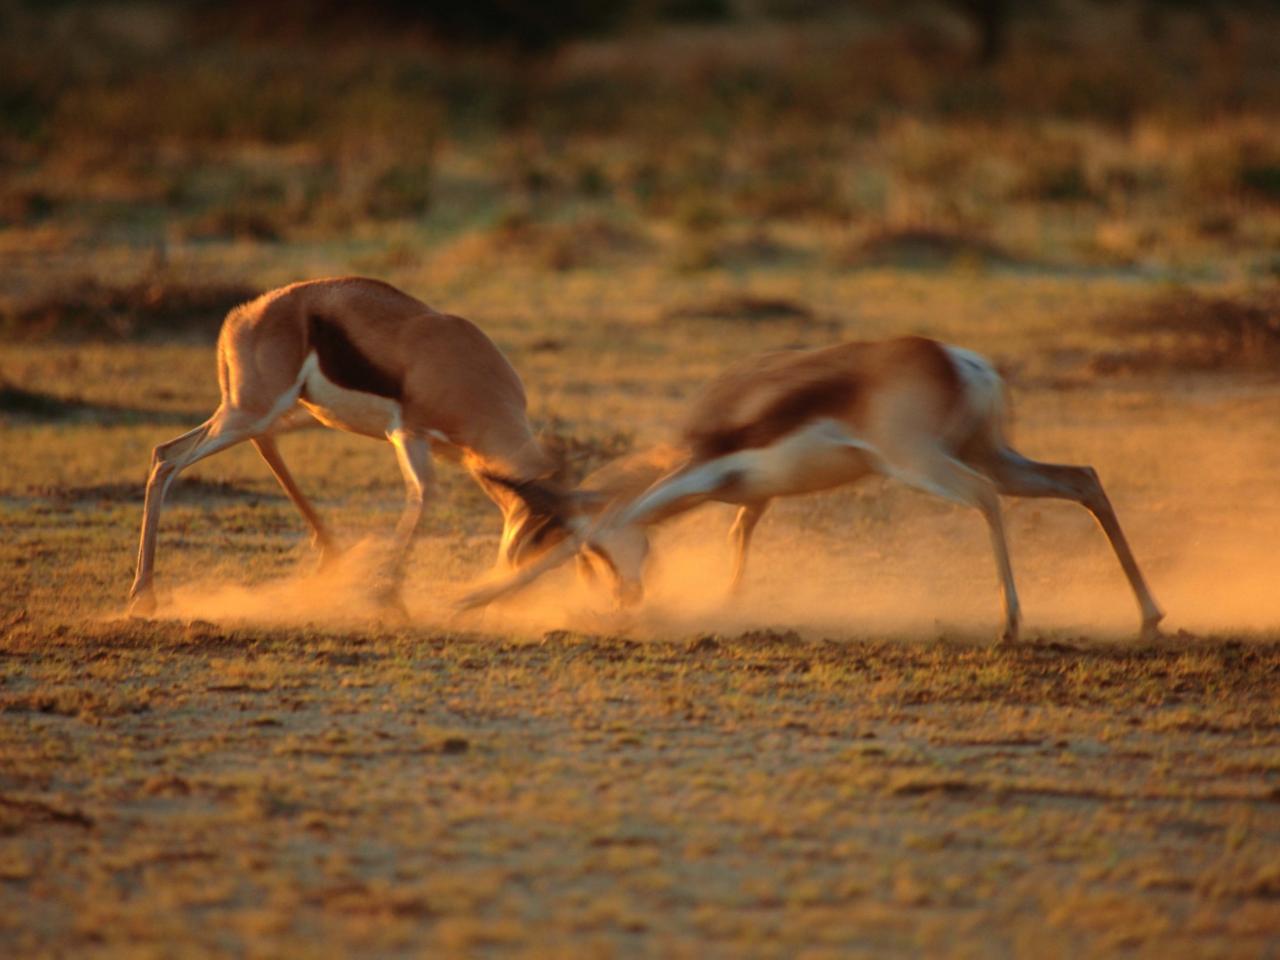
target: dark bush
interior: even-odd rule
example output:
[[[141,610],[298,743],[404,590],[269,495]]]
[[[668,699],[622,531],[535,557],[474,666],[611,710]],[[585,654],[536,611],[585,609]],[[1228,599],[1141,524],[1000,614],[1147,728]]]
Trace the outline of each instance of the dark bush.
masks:
[[[1103,317],[1099,324],[1105,330],[1122,335],[1132,346],[1095,358],[1094,371],[1106,374],[1157,371],[1280,369],[1280,286],[1235,296],[1209,296],[1190,291],[1175,291]]]
[[[165,337],[213,339],[228,310],[253,298],[261,291],[239,284],[208,281],[190,284],[149,280],[115,286],[88,276],[49,293],[0,309],[0,339],[33,341],[49,339],[114,341],[146,337]]]

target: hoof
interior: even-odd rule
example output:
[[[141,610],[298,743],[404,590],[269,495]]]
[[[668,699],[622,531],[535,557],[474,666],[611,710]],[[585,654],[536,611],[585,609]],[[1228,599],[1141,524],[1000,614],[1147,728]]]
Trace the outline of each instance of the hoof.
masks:
[[[379,596],[378,601],[378,615],[396,623],[409,623],[408,608],[399,594],[392,596]]]
[[[637,607],[642,601],[644,597],[644,586],[637,582],[628,582],[616,584],[613,593],[614,607],[619,611],[626,611]]]
[[[411,620],[409,611],[402,601],[396,600],[379,605],[378,618],[391,624],[400,625],[407,625]]]
[[[343,556],[344,551],[334,546],[319,546],[319,556],[315,568],[315,573],[320,574],[328,573],[336,567]]]
[[[154,592],[150,587],[131,594],[127,610],[128,617],[149,617],[155,612],[157,604]]]
[[[398,591],[385,591],[375,595],[374,599],[379,609],[379,615],[400,623],[407,623],[410,619],[409,611]]]
[[[997,641],[997,646],[1011,646],[1017,644],[1020,638],[1020,627],[1019,622],[1015,620],[1006,624]]]
[[[1150,642],[1158,640],[1162,636],[1159,625],[1164,617],[1164,613],[1160,612],[1143,620],[1140,630],[1140,640],[1144,642]]]

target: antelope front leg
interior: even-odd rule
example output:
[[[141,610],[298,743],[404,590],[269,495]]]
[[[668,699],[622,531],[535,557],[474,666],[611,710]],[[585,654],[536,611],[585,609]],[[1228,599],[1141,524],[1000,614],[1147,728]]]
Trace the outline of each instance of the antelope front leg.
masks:
[[[985,519],[1002,588],[1005,623],[998,641],[1002,643],[1016,642],[1019,638],[1021,613],[995,484],[987,477],[935,447],[923,446],[913,450],[900,451],[888,460],[892,474],[918,488],[976,508]]]
[[[129,593],[131,614],[145,616],[154,612],[156,605],[153,582],[155,557],[160,517],[166,495],[173,482],[182,470],[207,457],[256,435],[262,428],[252,415],[242,410],[223,406],[219,408],[210,419],[200,426],[154,448],[151,468],[146,487],[136,573]]]
[[[731,594],[740,594],[745,573],[747,556],[754,530],[767,508],[768,500],[762,502],[743,505],[739,510],[729,533],[730,544],[734,552],[732,572],[729,590]]]
[[[320,551],[320,570],[327,569],[337,559],[341,552],[327,527],[296,482],[280,454],[273,435],[265,435],[251,440],[290,500],[300,512],[311,531],[313,546]]]
[[[387,584],[378,590],[376,597],[382,604],[407,617],[407,613],[401,594],[407,558],[417,534],[425,503],[433,488],[434,480],[429,441],[424,437],[402,430],[397,430],[389,434],[406,485],[406,507],[396,527],[391,557],[386,570]]]
[[[146,486],[138,555],[135,576],[129,592],[129,613],[136,615],[146,616],[154,612],[156,605],[154,590],[154,563],[159,521],[165,497],[180,468],[181,460],[189,450],[203,442],[210,430],[210,421],[175,439],[155,447]]]
[[[1092,467],[1051,464],[1030,460],[1012,449],[1003,448],[988,455],[988,466],[1001,492],[1012,496],[1055,498],[1080,503],[1092,514],[1107,537],[1129,583],[1141,612],[1140,637],[1148,641],[1158,638],[1160,622],[1165,615],[1149,589],[1096,472]]]

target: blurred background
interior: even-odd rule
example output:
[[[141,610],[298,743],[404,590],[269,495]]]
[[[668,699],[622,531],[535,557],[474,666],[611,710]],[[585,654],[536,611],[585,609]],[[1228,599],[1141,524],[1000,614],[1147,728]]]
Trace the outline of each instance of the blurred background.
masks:
[[[275,2],[0,1],[0,335],[9,340],[111,338],[187,333],[208,339],[226,307],[266,286],[320,273],[366,272],[403,284],[438,306],[467,305],[497,277],[532,273],[552,301],[578,277],[608,277],[608,295],[649,296],[661,278],[732,286],[747,277],[832,277],[860,270],[977,270],[1266,287],[1280,274],[1280,3],[1249,0],[657,0]]]

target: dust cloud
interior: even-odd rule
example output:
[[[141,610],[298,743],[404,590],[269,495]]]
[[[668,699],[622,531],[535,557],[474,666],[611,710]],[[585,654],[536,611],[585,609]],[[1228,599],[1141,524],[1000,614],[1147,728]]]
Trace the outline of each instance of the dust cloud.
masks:
[[[525,590],[479,613],[457,614],[451,604],[474,583],[497,544],[468,543],[464,562],[446,537],[418,543],[403,593],[413,627],[535,635],[553,628],[651,638],[790,629],[811,636],[992,640],[1002,625],[1000,590],[985,526],[976,512],[875,480],[868,489],[777,502],[758,528],[743,592],[729,594],[731,507],[710,504],[656,531],[645,602],[633,610],[616,611],[609,597],[579,580],[570,562]],[[1128,436],[1126,461],[1098,465],[1154,595],[1166,611],[1165,632],[1250,633],[1280,628],[1280,494],[1275,486],[1276,454],[1241,434],[1181,433],[1177,447],[1153,427]],[[1071,503],[1005,499],[1006,522],[1027,637],[1121,640],[1137,635],[1137,604],[1102,532],[1083,508]],[[177,587],[160,615],[202,620],[359,627],[388,616],[373,600],[381,546],[367,540],[350,549],[331,569],[248,586],[229,585],[227,576]]]
[[[610,613],[607,600],[575,584],[570,570],[561,569],[489,616],[510,628],[567,627],[657,637],[758,629],[795,630],[810,636],[993,639],[1002,625],[1001,593],[986,529],[978,513],[886,482],[872,481],[856,490],[776,502],[757,529],[744,588],[738,596],[729,595],[731,507],[708,505],[656,532],[645,604],[628,614]],[[1227,416],[1137,424],[1096,437],[1075,426],[1066,437],[1027,446],[1036,456],[1054,447],[1111,454],[1111,460],[1094,459],[1150,587],[1166,613],[1164,632],[1243,634],[1280,629],[1280,451],[1260,441],[1249,409],[1232,409]],[[1002,503],[1027,638],[1123,640],[1136,636],[1140,619],[1137,603],[1105,536],[1085,509],[1071,502],[1008,498]]]
[[[374,597],[381,563],[385,556],[384,545],[373,539],[365,539],[348,548],[324,569],[319,569],[314,559],[302,560],[293,574],[253,584],[230,583],[227,571],[218,571],[210,577],[175,586],[170,597],[161,603],[159,616],[216,622],[237,621],[279,626],[314,624],[333,628],[366,626],[370,621],[387,615]]]

